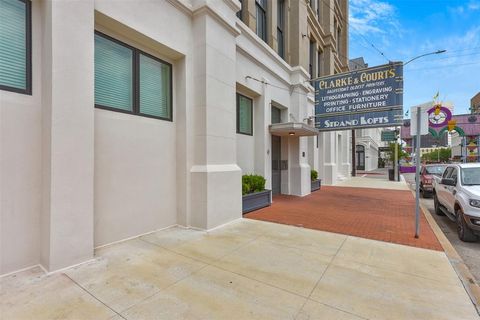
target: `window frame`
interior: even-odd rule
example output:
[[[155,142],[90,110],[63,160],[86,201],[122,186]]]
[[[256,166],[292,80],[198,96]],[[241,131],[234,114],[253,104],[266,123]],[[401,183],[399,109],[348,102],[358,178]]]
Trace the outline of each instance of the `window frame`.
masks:
[[[309,48],[309,69],[310,77],[311,79],[315,78],[315,74],[314,65],[316,58],[315,60],[314,56],[316,53],[316,49],[317,47],[315,39],[311,38],[310,37]]]
[[[254,131],[253,124],[253,99],[249,97],[237,92],[236,95],[236,133],[251,136],[253,136]],[[250,117],[251,129],[251,133],[243,132],[240,131],[240,97],[242,97],[250,101],[251,108]]]
[[[317,51],[317,77],[321,77],[323,74],[323,55],[324,53],[322,49],[318,48]]]
[[[268,42],[268,1],[262,2],[265,0],[255,0],[256,16],[256,22],[257,24],[256,29],[256,33],[264,42]],[[258,23],[259,21],[258,10],[262,10],[263,21],[262,19],[263,25],[263,34],[261,35],[258,34],[259,30]]]
[[[12,92],[21,94],[32,95],[32,21],[31,4],[31,0],[16,0],[25,3],[25,17],[26,21],[25,25],[26,29],[25,41],[26,59],[26,88],[22,89],[5,85],[0,84],[0,90]]]
[[[278,0],[277,5],[277,40],[278,52],[279,56],[283,59],[285,59],[285,37],[284,33],[285,25],[285,0]],[[281,42],[280,40],[281,37]]]
[[[173,122],[173,66],[172,64],[153,55],[130,45],[109,35],[95,29],[94,34],[99,36],[132,50],[132,102],[132,110],[130,111],[102,105],[95,103],[95,108],[143,117],[144,117]],[[168,94],[170,95],[169,112],[169,117],[163,117],[141,113],[140,110],[140,55],[143,55],[156,61],[166,65],[170,68],[169,90]]]

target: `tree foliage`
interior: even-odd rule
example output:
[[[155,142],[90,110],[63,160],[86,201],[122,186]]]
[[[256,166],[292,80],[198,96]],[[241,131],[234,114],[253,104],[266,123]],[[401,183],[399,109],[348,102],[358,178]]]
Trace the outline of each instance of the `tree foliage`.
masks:
[[[389,148],[387,152],[387,158],[393,161],[395,158],[394,159],[395,151],[395,142],[391,143],[389,143]],[[408,154],[404,151],[402,149],[400,145],[398,145],[397,156],[399,157],[396,159],[401,159],[407,156]]]
[[[451,157],[451,148],[440,148],[430,152],[422,154],[422,160],[429,161],[434,161],[447,162]]]

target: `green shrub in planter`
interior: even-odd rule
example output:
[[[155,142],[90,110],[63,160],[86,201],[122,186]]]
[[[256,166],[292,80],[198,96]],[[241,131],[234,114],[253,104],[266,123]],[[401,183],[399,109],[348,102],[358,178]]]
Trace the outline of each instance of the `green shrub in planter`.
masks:
[[[243,175],[242,178],[242,195],[258,192],[265,190],[265,185],[266,181],[264,177],[257,175],[249,174],[251,175]]]
[[[314,181],[318,179],[318,172],[315,170],[311,170],[311,181]]]
[[[250,191],[251,187],[249,183],[245,182],[245,178],[244,180],[242,176],[242,195],[248,194]]]

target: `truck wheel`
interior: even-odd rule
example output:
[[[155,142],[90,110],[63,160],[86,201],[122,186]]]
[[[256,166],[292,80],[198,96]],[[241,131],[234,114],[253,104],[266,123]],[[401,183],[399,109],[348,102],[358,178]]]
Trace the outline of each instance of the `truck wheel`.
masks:
[[[440,215],[438,216],[443,216],[444,214],[442,210],[440,209],[440,205],[436,194],[434,194],[434,208],[435,214]]]
[[[473,242],[477,240],[477,237],[468,226],[463,215],[462,209],[458,209],[456,213],[457,221],[457,231],[459,239],[465,242]]]

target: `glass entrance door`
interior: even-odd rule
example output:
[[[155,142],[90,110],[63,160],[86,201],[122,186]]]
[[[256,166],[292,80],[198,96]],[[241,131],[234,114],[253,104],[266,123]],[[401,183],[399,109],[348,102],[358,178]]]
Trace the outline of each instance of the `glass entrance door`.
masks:
[[[359,170],[365,170],[365,147],[361,145],[357,145],[356,148],[356,169]]]

